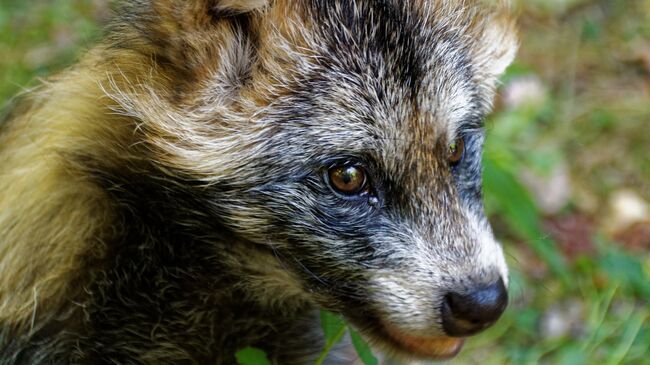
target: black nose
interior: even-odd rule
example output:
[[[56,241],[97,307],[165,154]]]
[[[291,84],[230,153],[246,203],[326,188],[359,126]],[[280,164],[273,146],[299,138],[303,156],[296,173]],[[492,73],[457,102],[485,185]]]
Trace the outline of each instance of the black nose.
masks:
[[[507,291],[502,280],[500,279],[491,285],[478,287],[463,294],[451,292],[446,295],[442,307],[442,321],[445,332],[450,336],[462,337],[471,335],[481,331],[493,324],[501,315],[507,306],[508,298]]]

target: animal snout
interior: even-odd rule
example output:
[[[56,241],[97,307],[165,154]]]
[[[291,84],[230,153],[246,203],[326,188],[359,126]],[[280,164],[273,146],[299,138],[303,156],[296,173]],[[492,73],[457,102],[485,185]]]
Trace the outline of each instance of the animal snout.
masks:
[[[508,300],[508,296],[507,291],[502,279],[491,284],[478,286],[462,293],[454,292],[450,292],[445,296],[442,307],[442,321],[443,327],[448,336],[461,337],[472,335],[485,329],[497,321],[506,308]]]

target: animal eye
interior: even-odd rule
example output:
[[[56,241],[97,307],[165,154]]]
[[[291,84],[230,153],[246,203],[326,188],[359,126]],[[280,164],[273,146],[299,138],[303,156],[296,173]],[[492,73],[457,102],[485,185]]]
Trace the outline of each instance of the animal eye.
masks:
[[[342,166],[335,166],[328,171],[328,175],[331,186],[338,192],[347,195],[354,195],[363,192],[367,183],[366,174],[363,168],[352,165],[344,165]]]
[[[458,165],[463,159],[465,151],[465,145],[464,138],[461,137],[455,140],[449,147],[449,155],[448,160],[451,165],[454,166]]]

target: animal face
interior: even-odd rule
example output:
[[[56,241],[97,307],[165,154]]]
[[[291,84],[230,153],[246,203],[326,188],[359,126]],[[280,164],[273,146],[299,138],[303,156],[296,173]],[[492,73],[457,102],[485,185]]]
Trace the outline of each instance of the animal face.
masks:
[[[507,270],[500,245],[495,240],[483,212],[481,197],[481,153],[484,137],[482,122],[491,105],[495,80],[511,60],[515,46],[510,23],[494,13],[486,13],[480,6],[458,1],[354,1],[317,0],[300,2],[278,1],[267,4],[246,22],[229,27],[231,38],[219,50],[219,62],[199,79],[199,106],[193,109],[195,120],[188,122],[188,115],[166,113],[157,120],[172,120],[174,130],[187,129],[186,139],[176,143],[151,141],[165,152],[170,164],[206,181],[215,191],[212,198],[215,215],[238,236],[268,248],[299,278],[304,292],[325,308],[341,312],[369,337],[394,352],[427,357],[453,356],[463,344],[461,338],[485,328],[498,318],[506,304]]]

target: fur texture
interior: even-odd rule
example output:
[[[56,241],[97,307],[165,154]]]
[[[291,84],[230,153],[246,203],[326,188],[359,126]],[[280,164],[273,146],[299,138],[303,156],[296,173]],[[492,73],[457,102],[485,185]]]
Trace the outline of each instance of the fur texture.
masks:
[[[503,256],[482,211],[480,188],[482,121],[492,102],[496,79],[512,59],[516,48],[512,23],[503,13],[471,1],[441,0],[194,0],[133,0],[118,6],[116,18],[105,39],[75,66],[23,96],[5,119],[0,135],[0,364],[233,364],[235,350],[251,345],[265,349],[276,364],[308,364],[320,350],[317,307],[340,312],[377,346],[396,356],[410,356],[384,334],[389,327],[414,336],[444,336],[439,313],[444,292],[508,276]],[[372,183],[373,199],[344,197],[330,189],[325,172],[333,165],[348,163],[364,166]],[[462,136],[466,143],[463,163],[451,168],[447,160],[450,143]]]

